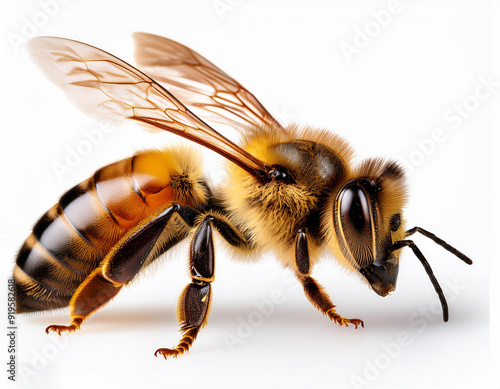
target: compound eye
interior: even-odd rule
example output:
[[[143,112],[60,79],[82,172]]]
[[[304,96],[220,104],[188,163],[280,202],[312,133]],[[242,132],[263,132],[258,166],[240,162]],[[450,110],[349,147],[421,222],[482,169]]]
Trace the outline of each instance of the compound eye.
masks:
[[[361,187],[346,188],[342,195],[340,205],[340,214],[343,225],[348,224],[358,232],[362,232],[368,228],[369,226],[371,230],[371,221],[370,209],[366,195]]]
[[[338,207],[340,227],[341,232],[348,250],[353,258],[359,266],[363,267],[373,262],[375,258],[374,255],[374,247],[373,240],[374,236],[373,225],[373,217],[369,199],[364,189],[360,185],[353,184],[343,189],[340,193]]]

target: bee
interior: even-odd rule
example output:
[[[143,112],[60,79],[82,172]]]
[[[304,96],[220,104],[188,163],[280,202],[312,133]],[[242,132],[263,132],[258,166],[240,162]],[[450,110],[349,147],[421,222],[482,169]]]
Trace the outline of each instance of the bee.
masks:
[[[137,68],[98,48],[76,41],[54,37],[38,37],[30,41],[29,48],[34,60],[47,76],[82,110],[93,117],[115,124],[135,122],[150,129],[173,133],[220,154],[226,161],[227,181],[220,185],[212,185],[204,176],[204,166],[198,151],[185,146],[168,147],[142,152],[99,169],[89,178],[69,190],[37,222],[18,253],[13,273],[16,283],[17,312],[31,312],[70,307],[71,324],[50,326],[45,330],[60,333],[78,330],[86,318],[109,302],[144,269],[180,241],[190,238],[189,255],[190,282],[180,296],[176,311],[182,337],[175,348],[158,348],[154,355],[166,357],[187,353],[202,327],[206,325],[210,311],[215,270],[214,233],[223,239],[234,256],[254,258],[267,251],[273,252],[283,266],[293,272],[310,302],[322,313],[339,325],[365,326],[362,320],[343,317],[321,285],[311,276],[315,264],[328,253],[349,271],[360,276],[378,295],[385,296],[395,290],[401,250],[408,246],[423,265],[439,297],[445,322],[449,315],[445,296],[426,259],[409,236],[419,232],[470,265],[469,258],[433,234],[419,227],[406,230],[403,212],[407,199],[407,188],[403,168],[395,162],[375,157],[355,164],[353,150],[344,139],[325,130],[295,125],[281,126],[252,94],[227,74],[196,52],[179,43],[156,35],[135,33]],[[211,127],[217,123],[227,124],[241,133],[241,140],[238,145]]]

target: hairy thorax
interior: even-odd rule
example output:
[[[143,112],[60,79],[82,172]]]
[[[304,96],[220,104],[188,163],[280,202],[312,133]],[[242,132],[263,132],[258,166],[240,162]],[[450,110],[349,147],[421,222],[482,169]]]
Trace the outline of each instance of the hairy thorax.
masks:
[[[226,207],[233,221],[251,237],[252,243],[255,247],[291,250],[298,229],[307,226],[316,245],[321,245],[320,218],[327,198],[333,194],[346,176],[347,160],[349,156],[348,148],[340,138],[328,138],[329,144],[319,143],[317,132],[302,132],[300,137],[296,137],[296,128],[291,128],[287,133],[270,136],[258,130],[246,140],[245,149],[267,163],[279,165],[287,170],[291,178],[291,183],[275,181],[260,182],[239,168],[229,168],[229,184],[224,190],[223,196]],[[314,134],[313,138],[307,134]]]

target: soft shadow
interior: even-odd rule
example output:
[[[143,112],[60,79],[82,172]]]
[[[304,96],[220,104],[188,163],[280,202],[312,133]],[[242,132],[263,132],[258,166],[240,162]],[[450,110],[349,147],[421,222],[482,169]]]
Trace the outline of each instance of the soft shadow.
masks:
[[[162,327],[167,328],[178,328],[175,307],[164,307],[146,306],[148,307],[120,308],[100,311],[90,317],[85,323],[85,332],[125,331],[130,330]],[[276,326],[293,329],[299,327],[306,330],[323,331],[328,331],[333,324],[325,317],[312,307],[298,305],[296,306],[283,306],[275,307],[272,313],[264,315],[263,325]],[[359,309],[358,305],[355,309],[344,310],[340,309],[339,313],[347,317],[359,318],[364,321],[365,330],[391,330],[398,331],[411,325],[410,318],[419,311],[411,310],[400,311],[388,309],[383,311],[377,311],[372,308]],[[219,306],[212,310],[209,320],[210,328],[219,327],[225,330],[241,320],[245,321],[258,308],[246,305],[227,305]],[[35,325],[46,326],[50,324],[68,324],[70,320],[68,311],[59,311],[51,314],[36,315],[25,318]],[[476,315],[465,309],[460,310],[455,306],[450,313],[450,322],[454,325],[468,325],[488,319],[476,311]],[[441,314],[434,316],[434,320],[426,321],[429,326],[439,326],[443,324]],[[351,314],[354,310],[357,314]]]
[[[164,307],[146,307],[142,308],[118,309],[99,313],[89,319],[87,323],[86,331],[106,332],[107,331],[122,331],[161,327],[172,327],[176,328],[178,326],[175,313],[175,309],[169,310]]]
[[[275,309],[273,313],[264,318],[263,326],[268,325],[292,328],[300,327],[302,330],[323,331],[329,331],[334,323],[332,323],[318,311],[312,307],[298,306],[282,306]],[[398,311],[396,310],[376,311],[372,309],[365,310],[357,309],[355,314],[353,309],[345,310],[339,309],[339,313],[349,318],[358,318],[364,321],[365,327],[364,329],[370,331],[399,331],[407,328],[412,325],[410,319],[418,311],[412,310]],[[218,326],[225,328],[232,325],[240,319],[246,320],[252,312],[256,311],[255,307],[243,306],[230,307],[226,306],[218,308],[217,312],[213,312],[209,320],[211,327]],[[433,320],[426,320],[429,327],[445,325],[471,325],[479,321],[483,321],[486,319],[480,315],[471,314],[469,310],[465,309],[461,310],[455,308],[450,313],[450,319],[448,323],[444,323],[442,319],[441,313],[433,316]],[[423,316],[418,319],[424,320]]]

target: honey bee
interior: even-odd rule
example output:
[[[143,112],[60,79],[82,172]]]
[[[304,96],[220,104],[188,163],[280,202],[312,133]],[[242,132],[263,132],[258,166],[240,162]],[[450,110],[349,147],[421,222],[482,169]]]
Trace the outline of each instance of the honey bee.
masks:
[[[175,348],[158,348],[155,354],[167,357],[187,353],[210,314],[215,266],[213,235],[218,234],[235,256],[257,256],[266,251],[273,252],[284,267],[291,270],[303,287],[305,295],[318,310],[339,325],[364,326],[363,320],[341,316],[325,290],[311,275],[314,265],[329,252],[347,269],[361,278],[381,297],[395,290],[401,249],[408,246],[422,263],[441,301],[444,322],[448,320],[448,309],[444,294],[427,261],[414,242],[405,238],[418,231],[468,264],[473,264],[469,258],[433,234],[419,227],[406,230],[403,211],[408,197],[404,171],[396,162],[375,158],[353,164],[353,149],[344,139],[325,130],[293,125],[285,127],[279,124],[252,94],[231,77],[196,52],[181,44],[156,35],[137,32],[134,36],[136,47],[135,59],[140,70],[104,51],[81,42],[55,37],[39,37],[31,40],[29,47],[34,60],[52,81],[84,112],[99,119],[118,123],[135,122],[151,129],[169,131],[216,152],[226,159],[227,182],[217,186],[209,183],[204,176],[202,159],[197,151],[185,146],[169,147],[142,152],[99,169],[89,178],[69,190],[39,220],[19,251],[13,273],[16,283],[17,313],[41,311],[70,306],[70,325],[50,325],[45,332],[71,332],[79,329],[86,318],[106,304],[141,271],[180,241],[190,238],[189,265],[191,280],[180,295],[177,312],[182,337]],[[239,131],[242,138],[238,145],[207,124],[224,123]]]

